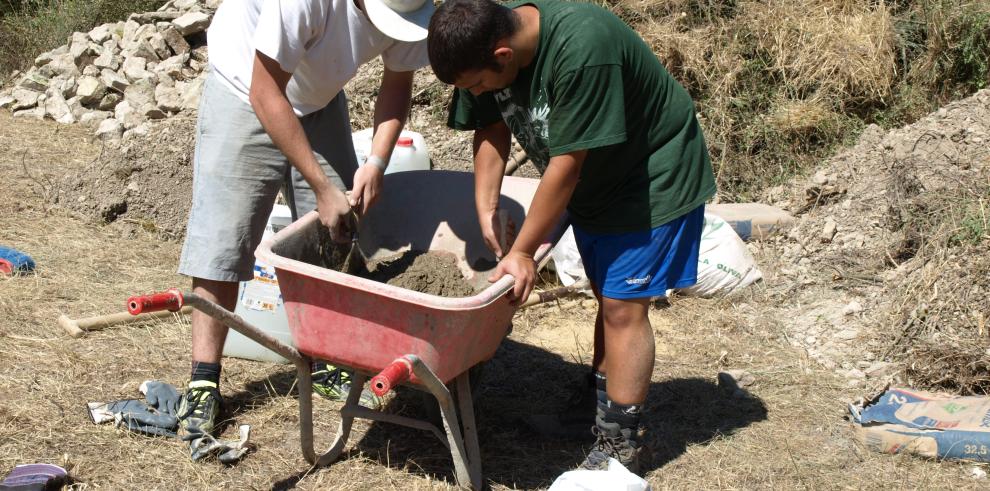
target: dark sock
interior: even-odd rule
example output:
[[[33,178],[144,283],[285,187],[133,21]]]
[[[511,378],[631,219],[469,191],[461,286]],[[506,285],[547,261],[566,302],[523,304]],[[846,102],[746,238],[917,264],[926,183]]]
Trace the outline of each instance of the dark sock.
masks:
[[[592,375],[596,391],[597,398],[599,402],[605,402],[608,400],[607,397],[606,387],[607,379],[606,375],[593,369]]]
[[[627,428],[636,429],[639,424],[641,413],[642,404],[625,405],[616,403],[610,400],[605,403],[604,412],[604,422],[609,423],[618,423],[621,428]]]
[[[221,367],[221,363],[210,363],[194,361],[192,362],[191,381],[208,381],[218,385],[220,376]]]

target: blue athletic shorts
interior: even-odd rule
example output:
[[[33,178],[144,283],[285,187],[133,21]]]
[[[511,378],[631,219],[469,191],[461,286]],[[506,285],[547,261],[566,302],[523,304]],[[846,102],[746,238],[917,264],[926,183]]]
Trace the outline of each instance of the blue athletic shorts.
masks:
[[[649,230],[616,234],[593,234],[573,225],[577,245],[587,276],[604,298],[625,299],[665,296],[668,289],[688,287],[696,283],[700,242],[704,219],[704,204],[697,208],[669,222]]]

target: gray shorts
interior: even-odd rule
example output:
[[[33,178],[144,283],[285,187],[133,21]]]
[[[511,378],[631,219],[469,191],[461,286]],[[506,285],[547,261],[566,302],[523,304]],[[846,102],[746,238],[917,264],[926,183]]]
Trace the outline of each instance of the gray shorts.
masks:
[[[244,281],[253,278],[254,252],[260,242],[279,189],[284,187],[295,218],[316,208],[315,196],[308,184],[274,144],[259,122],[251,106],[240,99],[211,72],[207,77],[199,107],[194,158],[192,205],[178,270],[179,274],[219,281]],[[300,119],[317,159],[332,182],[343,190],[350,189],[357,162],[353,146],[345,93],[341,91],[326,107]]]

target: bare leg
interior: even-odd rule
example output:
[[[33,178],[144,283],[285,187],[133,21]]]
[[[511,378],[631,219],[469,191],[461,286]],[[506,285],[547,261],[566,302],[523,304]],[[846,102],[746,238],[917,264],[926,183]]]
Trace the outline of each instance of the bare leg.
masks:
[[[214,363],[220,363],[223,347],[228,330],[226,326],[217,320],[195,309],[192,314],[192,360],[197,362]],[[228,310],[233,311],[235,306],[238,290],[238,283],[193,278],[193,292],[205,299],[212,301]]]
[[[600,308],[604,322],[604,345],[608,353],[607,364],[608,383],[607,388],[608,397],[612,402],[625,405],[640,404],[645,401],[654,366],[655,350],[652,328],[648,319],[649,298],[623,300],[604,298]]]
[[[601,294],[598,292],[597,288],[593,288],[594,293],[599,305],[595,323],[594,338],[594,347],[592,363],[592,369],[597,372],[603,374],[607,374],[606,354],[604,336],[603,306]]]

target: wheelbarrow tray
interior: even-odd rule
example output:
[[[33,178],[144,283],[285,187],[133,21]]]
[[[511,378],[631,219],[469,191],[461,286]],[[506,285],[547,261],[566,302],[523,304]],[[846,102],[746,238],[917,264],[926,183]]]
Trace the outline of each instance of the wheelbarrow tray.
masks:
[[[511,276],[490,284],[487,279],[497,262],[483,242],[474,203],[474,174],[449,171],[412,171],[385,175],[383,196],[360,221],[358,245],[363,256],[374,261],[408,251],[440,251],[452,254],[470,284],[486,287],[474,296],[459,298],[443,297],[422,293],[320,267],[319,239],[321,226],[317,212],[311,212],[262,243],[255,253],[259,259],[275,267],[292,337],[300,353],[373,376],[402,355],[417,354],[445,384],[478,363],[491,358],[508,331],[515,309],[505,295],[514,284]],[[506,176],[503,181],[500,205],[520,228],[538,186],[539,180]],[[544,264],[560,231],[556,231],[539,248],[533,259]],[[409,382],[422,384],[415,376]]]

